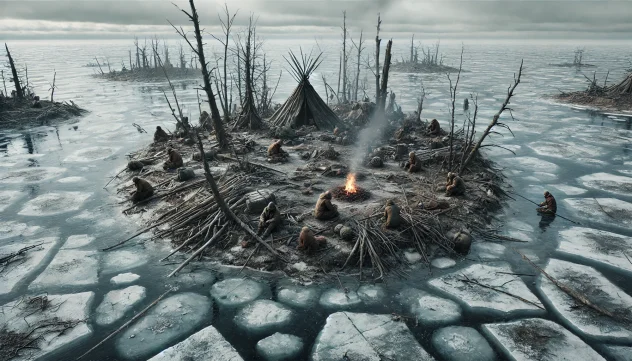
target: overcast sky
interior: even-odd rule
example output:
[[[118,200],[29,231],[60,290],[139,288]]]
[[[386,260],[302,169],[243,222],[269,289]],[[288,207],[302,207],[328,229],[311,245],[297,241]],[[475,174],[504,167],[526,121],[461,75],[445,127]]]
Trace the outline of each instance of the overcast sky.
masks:
[[[242,26],[252,12],[258,19],[258,34],[269,37],[334,37],[339,35],[343,9],[347,11],[348,23],[351,32],[357,34],[362,29],[374,37],[377,14],[381,12],[383,37],[403,37],[415,32],[420,38],[433,39],[509,38],[518,39],[536,38],[549,39],[632,39],[632,0],[606,1],[478,0],[435,0],[363,0],[349,1],[325,0],[227,0],[230,12],[239,11],[235,25]],[[174,37],[174,32],[167,23],[167,18],[175,24],[187,26],[186,18],[170,1],[156,0],[22,0],[16,1],[0,0],[0,40],[62,38],[129,38],[135,35],[142,36]],[[224,0],[196,0],[199,15],[207,31],[214,34],[219,33],[217,14],[223,10]],[[180,6],[188,10],[188,0],[174,0]]]

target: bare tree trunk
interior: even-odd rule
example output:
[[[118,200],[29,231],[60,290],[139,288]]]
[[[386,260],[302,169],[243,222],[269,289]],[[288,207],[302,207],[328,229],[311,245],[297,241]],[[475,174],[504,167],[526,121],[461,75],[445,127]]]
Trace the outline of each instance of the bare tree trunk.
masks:
[[[355,81],[354,96],[354,101],[358,101],[359,82],[360,74],[360,68],[361,54],[363,50],[363,32],[361,31],[359,43],[357,47],[358,51],[357,58],[357,69]]]
[[[130,71],[133,67],[132,62],[131,51],[132,50],[128,50],[129,59]]]
[[[225,2],[224,13],[226,16],[225,20],[218,16],[224,35],[224,39],[220,39],[214,36],[214,38],[220,42],[224,46],[223,69],[223,79],[220,79],[221,89],[220,98],[224,114],[225,122],[228,122],[230,117],[230,110],[228,90],[228,75],[227,71],[229,42],[232,25],[237,14],[237,11],[231,16],[226,3]]]
[[[53,82],[51,88],[51,94],[50,101],[53,102],[54,100],[55,80],[56,82],[56,72],[55,70],[54,75]]]
[[[8,96],[6,85],[4,74],[4,70],[0,70],[0,72],[2,79],[4,91],[5,96],[9,97]]]
[[[410,54],[410,62],[412,65],[414,58],[414,34],[413,34],[411,39]]]
[[[134,42],[136,49],[136,66],[139,70],[141,65],[140,62],[140,56],[139,51],[138,40],[135,36],[135,40]]]
[[[95,56],[95,61],[96,61],[100,71],[103,76],[104,73],[99,62],[97,58]]]
[[[19,98],[23,98],[24,96],[23,90],[21,86],[17,71],[12,57],[8,48],[8,46],[5,42],[5,47],[11,70],[14,84],[16,89],[16,96]]]
[[[338,101],[340,104],[340,98],[339,100],[338,96],[340,93],[340,89],[342,70],[342,54],[339,58],[339,66],[338,81],[336,94],[337,94]]]
[[[457,76],[457,77],[453,88],[452,83],[448,72],[447,76],[450,84],[451,106],[450,110],[451,120],[450,126],[451,130],[450,133],[449,152],[448,171],[451,172],[452,170],[454,150],[453,145],[454,134],[455,122],[455,104],[458,86],[461,72],[462,68],[463,54],[464,49],[462,47],[459,70]]]
[[[507,96],[502,105],[500,109],[494,116],[492,120],[483,133],[475,145],[470,152],[465,162],[461,165],[459,173],[463,172],[463,171],[471,161],[480,148],[482,144],[485,139],[496,125],[502,126],[508,128],[507,125],[498,122],[499,118],[505,110],[513,111],[508,107],[508,103],[509,104],[514,91],[520,82],[523,68],[523,62],[522,60],[517,77],[514,74],[514,84],[509,88],[507,92]]]
[[[262,127],[262,122],[257,112],[255,100],[253,94],[253,78],[251,73],[253,68],[251,64],[254,62],[254,55],[253,51],[254,45],[254,39],[253,39],[255,28],[253,25],[251,16],[249,24],[245,48],[241,44],[239,45],[242,49],[241,53],[244,53],[245,83],[245,100],[239,118],[235,124],[235,126],[240,128],[259,129]]]
[[[389,40],[386,47],[385,56],[383,67],[381,84],[378,108],[383,114],[385,111],[386,101],[388,85],[388,78],[391,61],[392,40]]]
[[[375,57],[375,78],[376,96],[375,94],[376,100],[376,104],[380,104],[380,52],[381,40],[379,37],[381,23],[381,19],[378,13],[377,31],[375,40],[376,44]]]
[[[238,46],[237,52],[238,66],[237,72],[238,74],[238,90],[240,102],[240,106],[243,106],[243,99],[242,86],[241,67],[241,51]]]
[[[417,121],[421,122],[421,115],[423,108],[423,104],[425,97],[425,89],[422,80],[421,85],[421,93],[420,97],[418,101],[417,116]]]
[[[347,62],[346,41],[347,37],[346,18],[346,11],[343,11],[343,28],[342,26],[343,34],[343,41],[342,64],[342,86],[343,102],[347,101],[346,87],[347,83],[347,76],[346,72],[347,68]]]

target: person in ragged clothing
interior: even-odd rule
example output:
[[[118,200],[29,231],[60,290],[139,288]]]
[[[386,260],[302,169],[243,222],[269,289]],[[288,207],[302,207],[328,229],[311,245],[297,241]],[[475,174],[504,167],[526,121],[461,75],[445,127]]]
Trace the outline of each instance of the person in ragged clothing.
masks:
[[[551,193],[547,191],[544,192],[545,201],[539,204],[540,207],[536,209],[539,213],[548,214],[555,214],[557,210],[556,200],[555,199]]]

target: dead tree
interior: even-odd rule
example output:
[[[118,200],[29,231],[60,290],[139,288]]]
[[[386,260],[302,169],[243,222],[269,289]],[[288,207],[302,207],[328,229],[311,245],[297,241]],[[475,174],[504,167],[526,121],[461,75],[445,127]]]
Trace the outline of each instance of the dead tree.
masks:
[[[375,56],[375,69],[374,73],[375,77],[376,97],[376,104],[379,104],[380,100],[380,67],[379,65],[381,40],[379,37],[381,22],[380,14],[378,14],[377,31],[375,41],[376,45]]]
[[[425,88],[423,84],[423,78],[422,80],[420,76],[421,89],[421,93],[420,96],[418,100],[417,117],[417,121],[420,122],[421,120],[421,115],[423,108],[423,103],[425,99],[426,95]]]
[[[461,159],[459,165],[459,175],[463,170],[463,166],[464,162],[469,150],[472,148],[475,134],[476,133],[475,129],[478,112],[478,95],[469,94],[474,106],[474,110],[473,117],[470,111],[467,111],[466,116],[467,125],[467,129],[465,127],[465,122],[463,128],[467,130],[464,132],[464,143],[462,148],[462,152]],[[511,149],[510,151],[515,154]],[[467,97],[465,100],[467,101]]]
[[[476,143],[469,153],[465,161],[461,165],[459,172],[459,174],[463,172],[467,166],[472,160],[479,149],[483,147],[482,143],[491,132],[496,125],[509,129],[507,125],[499,122],[499,118],[506,109],[511,113],[512,109],[508,107],[508,106],[516,88],[520,82],[523,68],[523,60],[521,63],[517,77],[514,73],[514,83],[510,85],[507,91],[507,96],[501,106],[500,110],[494,115],[492,120]]]
[[[179,57],[180,67],[181,69],[185,69],[186,67],[186,62],[184,54],[184,52],[182,44],[180,44],[179,47]]]
[[[139,55],[140,49],[138,44],[138,40],[135,36],[134,44],[136,48],[136,68],[139,69],[140,69],[141,65],[140,60],[140,53]]]
[[[185,32],[181,27],[177,29],[172,23],[171,25],[176,31],[189,45],[198,58],[202,72],[204,84],[203,89],[207,95],[208,100],[211,112],[211,118],[218,146],[222,150],[227,149],[229,142],[223,125],[221,119],[211,85],[210,74],[204,53],[203,45],[204,45],[200,28],[198,14],[195,7],[194,0],[189,0],[191,10],[191,14],[184,10],[180,9],[189,19],[193,23],[196,41],[197,45],[195,46],[190,42]]]
[[[4,70],[0,70],[0,74],[2,78],[3,85],[4,91],[4,95],[7,96],[8,96],[6,85],[4,74]]]
[[[128,50],[129,61],[130,69],[131,71],[133,68],[131,53],[131,50]]]
[[[357,68],[355,80],[354,95],[353,99],[354,101],[358,101],[359,82],[360,74],[361,55],[363,50],[364,50],[363,43],[364,43],[363,38],[363,31],[361,31],[360,38],[358,44],[356,44],[351,38],[351,40],[353,44],[356,48],[358,52],[357,53]]]
[[[415,50],[414,43],[414,37],[415,35],[413,34],[411,39],[410,54],[410,59],[409,61],[411,64],[414,63],[414,48]]]
[[[56,87],[55,83],[56,79],[56,71],[54,71],[54,76],[52,84],[50,85],[50,89],[51,93],[50,100],[52,103],[54,100],[54,92]]]
[[[385,57],[383,67],[381,85],[378,106],[378,110],[384,114],[385,110],[387,93],[388,83],[388,79],[389,71],[391,63],[391,57],[392,39],[388,41],[385,53]]]
[[[347,67],[347,59],[348,61],[346,46],[347,35],[346,20],[346,11],[343,11],[343,24],[342,28],[343,34],[343,38],[342,61],[342,67],[341,65],[342,71],[342,101],[345,102],[347,101],[346,87],[347,83],[347,73],[346,75]]]
[[[451,117],[450,128],[451,129],[449,137],[449,150],[448,171],[452,171],[454,151],[453,144],[454,139],[455,117],[455,104],[462,67],[463,57],[464,48],[462,46],[461,52],[459,69],[455,83],[453,84],[449,73],[446,74],[449,81],[451,101],[450,106],[450,113]]]
[[[213,37],[222,44],[224,49],[223,64],[223,76],[220,80],[222,90],[219,95],[220,95],[221,104],[225,120],[227,123],[230,117],[230,109],[228,89],[228,75],[227,71],[229,43],[230,33],[233,23],[238,11],[231,16],[226,3],[225,2],[224,13],[227,19],[223,20],[218,14],[218,16],[224,36],[224,38],[220,39],[214,36]]]
[[[240,105],[243,105],[243,96],[242,85],[241,68],[242,70],[241,61],[241,51],[239,47],[237,47],[237,74],[238,78],[237,81],[238,91],[239,95]]]
[[[172,113],[172,114],[175,119],[177,124],[177,128],[181,128],[184,132],[184,136],[190,136],[190,132],[191,128],[187,117],[184,116],[183,112],[178,100],[175,88],[169,78],[168,74],[162,61],[159,54],[157,52],[157,47],[154,50],[154,59],[157,59],[158,64],[161,68],[167,80],[173,95],[178,112],[179,118],[176,116],[175,111],[171,105],[167,96],[165,92],[163,91],[164,96]]]
[[[16,94],[17,98],[23,98],[24,96],[23,88],[21,86],[17,70],[15,66],[14,61],[12,57],[8,48],[8,46],[5,42],[5,47],[8,59],[9,59],[9,64],[11,69],[13,80],[15,86]]]
[[[255,46],[254,41],[255,26],[251,15],[249,22],[249,25],[245,44],[240,44],[238,45],[241,49],[240,53],[243,54],[245,88],[244,101],[241,112],[233,128],[238,128],[259,129],[263,127],[263,122],[258,113],[253,92],[253,86],[254,79],[252,75],[254,58],[254,50]]]

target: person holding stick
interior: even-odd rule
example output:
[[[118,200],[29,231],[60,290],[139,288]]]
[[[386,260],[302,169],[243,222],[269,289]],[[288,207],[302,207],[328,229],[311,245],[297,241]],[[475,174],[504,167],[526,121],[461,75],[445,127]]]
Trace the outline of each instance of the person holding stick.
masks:
[[[552,215],[556,214],[557,210],[556,200],[555,199],[551,193],[547,191],[544,192],[545,201],[539,204],[540,207],[536,209],[539,213],[543,214]]]

